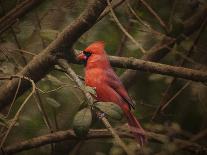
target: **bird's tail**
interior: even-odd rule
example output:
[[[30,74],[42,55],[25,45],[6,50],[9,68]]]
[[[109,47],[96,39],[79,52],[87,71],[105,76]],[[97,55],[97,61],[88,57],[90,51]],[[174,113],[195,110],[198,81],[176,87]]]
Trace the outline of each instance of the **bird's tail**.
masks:
[[[134,115],[129,111],[126,113],[127,117],[128,123],[130,127],[131,131],[133,134],[135,138],[140,144],[141,146],[145,145],[143,144],[146,143],[147,139],[146,138],[144,129],[143,129],[138,121]]]

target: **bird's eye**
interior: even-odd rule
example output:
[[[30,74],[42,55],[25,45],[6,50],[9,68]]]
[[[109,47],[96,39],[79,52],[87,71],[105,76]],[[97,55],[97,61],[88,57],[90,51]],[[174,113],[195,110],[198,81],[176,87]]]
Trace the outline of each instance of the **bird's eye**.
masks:
[[[89,52],[83,51],[83,54],[87,57],[91,56],[91,53]]]

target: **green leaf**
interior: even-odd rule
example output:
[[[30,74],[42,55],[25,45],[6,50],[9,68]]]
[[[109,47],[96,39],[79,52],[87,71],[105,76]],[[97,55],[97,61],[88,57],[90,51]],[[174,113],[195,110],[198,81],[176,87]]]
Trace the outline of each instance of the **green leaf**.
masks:
[[[40,36],[45,40],[50,42],[57,38],[59,32],[56,30],[49,29],[45,29],[40,31]]]
[[[99,110],[103,112],[112,118],[117,120],[121,120],[122,118],[123,112],[120,107],[116,104],[112,102],[98,102],[94,104],[95,107],[99,109]]]
[[[85,108],[83,109],[76,114],[73,121],[73,127],[75,134],[79,137],[84,137],[88,132],[92,122],[92,116],[91,109],[89,108]]]
[[[49,105],[55,108],[59,108],[61,106],[55,99],[48,97],[46,97],[46,100]]]

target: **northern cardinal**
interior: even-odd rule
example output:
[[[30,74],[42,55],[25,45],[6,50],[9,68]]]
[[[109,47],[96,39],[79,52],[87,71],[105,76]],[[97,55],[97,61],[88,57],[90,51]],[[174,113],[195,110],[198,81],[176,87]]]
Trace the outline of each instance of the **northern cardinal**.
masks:
[[[85,73],[85,83],[87,86],[94,87],[96,88],[97,98],[95,98],[99,101],[108,102],[113,102],[119,105],[123,111],[128,121],[128,123],[135,138],[142,146],[144,144],[146,140],[145,136],[144,131],[140,124],[136,118],[131,112],[131,108],[134,108],[135,104],[133,103],[123,85],[120,80],[116,74],[113,70],[111,66],[105,51],[104,48],[104,42],[100,41],[98,41],[91,44],[83,51],[78,55],[78,60],[83,60],[86,66]]]

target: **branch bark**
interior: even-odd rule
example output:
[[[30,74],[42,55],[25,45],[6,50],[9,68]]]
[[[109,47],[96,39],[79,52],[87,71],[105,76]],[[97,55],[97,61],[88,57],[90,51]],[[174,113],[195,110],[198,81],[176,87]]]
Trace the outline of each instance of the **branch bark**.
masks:
[[[106,0],[96,0],[95,2],[89,5],[88,6],[84,11],[72,24],[68,26],[58,35],[57,39],[53,41],[50,45],[31,60],[18,75],[20,75],[28,77],[36,82],[43,78],[55,63],[55,61],[57,57],[61,57],[64,53],[68,53],[70,54],[66,54],[69,55],[69,59],[73,59],[73,53],[70,53],[69,52],[73,45],[78,39],[81,35],[90,29],[96,22],[99,16],[106,7],[107,5]],[[18,80],[11,80],[11,81],[4,83],[0,88],[0,109],[10,104],[13,97],[18,84]],[[23,92],[29,88],[29,84],[27,81],[23,80],[22,81],[18,95],[19,97]]]
[[[155,61],[155,62],[159,61],[167,55],[170,51],[171,50],[167,47],[171,47],[176,43],[180,43],[184,38],[180,36],[184,35],[189,36],[199,29],[198,28],[202,25],[203,19],[204,21],[207,15],[207,8],[205,7],[201,7],[194,15],[185,21],[184,22],[183,27],[183,31],[180,32],[180,33],[175,40],[170,39],[170,37],[166,37],[160,42],[151,48],[149,52],[142,57],[141,59],[151,61]],[[132,85],[134,85],[136,81],[139,77],[141,72],[139,71],[133,71],[135,70],[127,69],[121,76],[121,80],[125,86],[125,87],[129,89]]]
[[[0,35],[6,30],[10,27],[15,23],[17,22],[20,17],[21,17],[37,5],[41,3],[39,2],[42,2],[42,0],[25,0],[19,4],[13,9],[0,19]]]
[[[28,150],[33,148],[37,148],[48,144],[60,142],[67,140],[80,140],[75,134],[72,130],[68,130],[64,131],[60,131],[44,135],[30,139],[25,141],[19,142],[15,144],[12,144],[4,148],[4,153],[7,154],[17,153],[19,152]],[[175,138],[173,141],[178,146],[185,146],[185,148],[183,147],[182,149],[192,152],[196,152],[202,154],[203,154],[207,153],[207,148],[200,145],[199,144]],[[110,132],[106,129],[91,129],[85,138],[85,140],[96,139],[101,139],[112,138],[112,136]],[[161,143],[165,143],[169,138],[168,136],[151,132],[146,132],[146,136],[147,136],[149,141],[155,141]],[[121,131],[117,131],[117,132],[121,138],[134,138],[132,137],[134,136],[129,133]]]
[[[126,68],[131,69],[144,71],[166,75],[182,78],[195,81],[203,82],[207,82],[207,73],[202,71],[198,71],[198,70],[181,67],[172,66],[158,63],[154,62],[147,61],[139,59],[132,58],[118,57],[114,56],[110,56],[110,59],[112,63],[112,65],[121,68]]]

